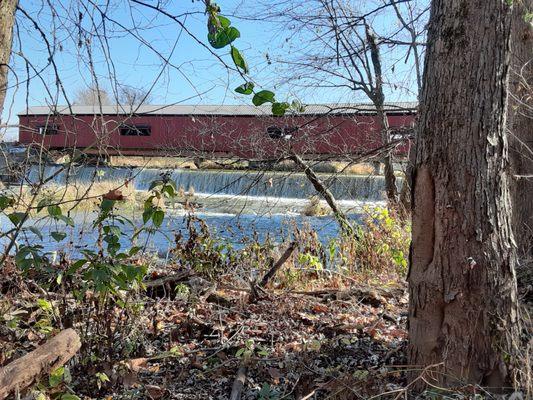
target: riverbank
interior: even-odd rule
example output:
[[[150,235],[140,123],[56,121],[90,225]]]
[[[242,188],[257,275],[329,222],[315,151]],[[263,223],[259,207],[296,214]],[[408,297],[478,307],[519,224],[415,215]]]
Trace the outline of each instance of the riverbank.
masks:
[[[189,222],[189,235],[178,237],[167,262],[137,256],[131,265],[147,265],[141,285],[132,284],[101,297],[97,288],[88,290],[97,276],[91,272],[94,267],[99,272],[103,265],[83,266],[80,273],[70,272],[76,262],[63,259],[49,268],[35,268],[24,273],[8,259],[0,279],[0,320],[0,365],[16,359],[62,329],[73,327],[81,334],[82,349],[66,370],[42,377],[41,385],[34,387],[33,398],[61,398],[66,395],[87,399],[105,398],[122,399],[229,399],[237,372],[245,370],[245,380],[240,399],[298,399],[316,392],[319,396],[344,392],[343,387],[353,379],[361,393],[374,394],[393,388],[401,389],[405,379],[400,366],[404,363],[405,311],[404,264],[397,264],[397,255],[393,250],[376,253],[369,249],[396,248],[390,239],[397,235],[379,235],[390,228],[391,217],[383,212],[373,215],[360,239],[346,237],[326,246],[321,244],[313,230],[297,229],[292,237],[280,244],[270,241],[259,243],[253,237],[240,249],[225,245],[210,233],[207,224],[193,217]],[[367,377],[375,375],[382,377],[369,383]]]

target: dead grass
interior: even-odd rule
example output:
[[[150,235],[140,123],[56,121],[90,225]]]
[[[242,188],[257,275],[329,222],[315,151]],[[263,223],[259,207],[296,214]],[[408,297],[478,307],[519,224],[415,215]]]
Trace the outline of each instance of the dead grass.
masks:
[[[124,207],[130,207],[136,205],[140,199],[140,192],[135,190],[132,185],[109,181],[91,183],[89,184],[71,184],[66,186],[53,184],[48,185],[37,193],[37,196],[33,203],[34,208],[41,200],[46,199],[67,209],[89,210],[94,209],[101,200],[102,196],[114,190],[119,190],[125,200],[119,203]],[[16,195],[17,202],[13,208],[16,211],[26,211],[34,195],[31,188],[26,186],[20,187],[21,186],[8,190]]]

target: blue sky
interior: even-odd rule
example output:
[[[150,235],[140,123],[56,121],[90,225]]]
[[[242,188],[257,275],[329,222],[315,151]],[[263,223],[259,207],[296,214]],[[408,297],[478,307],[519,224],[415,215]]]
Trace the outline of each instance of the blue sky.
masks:
[[[88,64],[87,49],[91,49],[91,55],[98,84],[111,94],[116,83],[139,88],[152,88],[152,104],[184,103],[189,104],[248,104],[251,98],[233,93],[233,89],[244,81],[236,73],[226,68],[222,62],[231,63],[228,49],[213,50],[223,61],[219,60],[195,39],[200,39],[205,45],[207,32],[203,2],[181,0],[164,2],[166,8],[172,15],[189,14],[180,18],[189,34],[174,21],[143,6],[119,0],[109,2],[99,1],[62,0],[53,2],[57,16],[53,18],[50,9],[43,0],[20,0],[20,6],[24,12],[18,12],[12,66],[13,70],[9,77],[10,83],[2,120],[14,126],[17,122],[16,114],[24,110],[27,105],[66,104],[66,99],[57,84],[53,66],[49,64],[47,47],[39,31],[35,29],[34,22],[38,24],[50,44],[60,79],[68,99],[72,101],[78,91],[95,83]],[[288,72],[275,61],[287,51],[298,51],[298,44],[290,41],[292,33],[275,24],[231,17],[232,22],[242,33],[235,43],[249,61],[251,77],[264,88],[275,89],[279,100],[298,98],[307,103],[366,101],[363,95],[340,90],[298,90],[288,82],[280,85],[281,75]],[[224,14],[254,15],[254,9],[261,10],[257,2],[230,0],[218,0]],[[107,43],[99,43],[99,36],[94,36],[91,44],[83,42],[85,35],[80,35],[76,23],[81,14],[84,29],[104,36],[104,26],[100,24],[100,10],[105,11],[109,19],[106,23]],[[414,100],[413,92],[389,89],[389,100]],[[409,73],[411,65],[408,63],[396,66],[398,73]],[[380,27],[394,22],[388,15],[375,23]],[[16,128],[10,128],[5,136],[11,140],[16,133]],[[119,25],[139,28],[126,33]],[[27,85],[28,67],[30,72],[29,86]],[[374,0],[369,0],[367,6],[372,6]],[[37,78],[34,69],[40,72]],[[150,5],[156,2],[146,0]],[[108,9],[102,8],[109,3]],[[267,53],[271,62],[267,62]]]

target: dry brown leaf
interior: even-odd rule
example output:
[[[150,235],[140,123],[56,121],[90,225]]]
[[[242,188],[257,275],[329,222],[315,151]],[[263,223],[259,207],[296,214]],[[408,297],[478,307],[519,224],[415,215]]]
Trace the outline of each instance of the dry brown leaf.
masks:
[[[279,384],[280,379],[282,375],[281,374],[279,370],[280,369],[270,367],[268,370],[268,372],[271,377],[276,385]]]
[[[151,400],[156,400],[161,399],[164,395],[166,391],[166,389],[160,387],[155,385],[146,385],[145,388],[146,393]]]
[[[146,368],[148,359],[146,358],[135,358],[137,359],[132,359],[128,360],[126,364],[127,364],[131,371],[138,372],[142,369]]]

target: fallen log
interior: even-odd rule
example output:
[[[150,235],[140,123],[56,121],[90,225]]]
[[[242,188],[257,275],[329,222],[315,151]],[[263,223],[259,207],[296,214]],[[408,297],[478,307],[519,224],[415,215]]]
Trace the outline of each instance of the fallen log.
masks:
[[[230,400],[240,400],[241,398],[242,391],[245,383],[246,377],[246,367],[243,365],[241,365],[238,370],[234,381],[232,387],[231,395],[230,396]]]
[[[191,271],[181,271],[176,273],[151,280],[147,280],[143,282],[144,286],[146,289],[146,296],[153,298],[161,298],[169,296],[172,298],[175,294],[174,290],[177,285],[182,282],[185,281],[195,274]]]
[[[185,280],[192,275],[192,271],[182,271],[175,274],[166,276],[152,280],[148,280],[143,282],[146,288],[152,288],[157,287],[164,286],[168,284],[177,282]]]
[[[31,352],[10,363],[6,366],[0,369],[0,400],[7,398],[11,393],[22,391],[34,383],[41,377],[62,366],[74,356],[81,346],[80,339],[78,335],[72,328],[61,331],[61,332]]]

